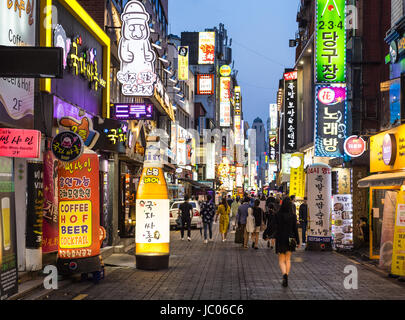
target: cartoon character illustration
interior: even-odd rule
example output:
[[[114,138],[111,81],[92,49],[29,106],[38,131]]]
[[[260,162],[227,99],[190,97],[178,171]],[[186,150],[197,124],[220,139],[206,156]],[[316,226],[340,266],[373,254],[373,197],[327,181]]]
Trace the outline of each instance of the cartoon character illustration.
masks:
[[[78,134],[82,139],[87,147],[93,148],[99,137],[99,133],[93,129],[92,121],[87,118],[88,117],[83,117],[80,121],[70,116],[66,116],[59,120],[59,125],[69,130]]]
[[[149,41],[150,33],[148,22],[150,16],[146,11],[142,3],[135,1],[130,1],[126,6],[121,17],[123,22],[122,29],[122,36],[119,45],[119,54],[121,62],[121,69],[117,75],[118,81],[123,84],[122,91],[124,95],[137,96],[152,96],[156,79],[154,64],[156,57],[155,53],[152,49]]]
[[[71,138],[69,137],[64,137],[62,142],[61,145],[63,147],[71,149],[70,148],[72,147],[73,143]]]
[[[54,33],[54,46],[57,47],[61,47],[63,50],[63,65],[64,69],[66,68],[67,64],[67,57],[70,51],[71,45],[71,39],[67,37],[66,33],[62,26],[58,24],[55,28]]]

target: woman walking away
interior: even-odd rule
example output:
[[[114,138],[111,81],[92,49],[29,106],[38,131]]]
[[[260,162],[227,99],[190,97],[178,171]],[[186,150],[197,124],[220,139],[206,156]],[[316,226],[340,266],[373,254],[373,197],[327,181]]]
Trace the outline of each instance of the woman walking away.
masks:
[[[274,245],[274,225],[275,215],[277,211],[276,206],[275,199],[274,197],[270,197],[268,202],[267,207],[266,221],[267,227],[263,234],[263,240],[267,241],[267,246],[271,249],[273,249]]]
[[[244,242],[244,248],[248,248],[248,246],[249,236],[252,235],[252,238],[253,244],[254,246],[253,235],[254,231],[255,233],[256,228],[255,223],[255,219],[253,213],[253,208],[249,206],[248,211],[248,215],[246,220],[246,224]]]
[[[203,222],[204,234],[204,243],[208,243],[207,236],[207,230],[208,228],[210,241],[212,241],[212,228],[213,220],[215,213],[215,206],[212,200],[212,196],[208,194],[207,198],[207,201],[202,203],[202,208],[201,213]]]
[[[289,197],[285,197],[281,206],[280,210],[276,213],[275,218],[275,225],[274,223],[275,230],[276,248],[276,252],[279,256],[279,263],[280,269],[283,275],[283,279],[282,284],[284,287],[288,287],[288,275],[290,271],[291,265],[291,255],[297,245],[299,246],[299,236],[298,232],[296,215],[293,211],[293,208],[291,200]]]
[[[219,226],[219,230],[221,234],[223,243],[226,239],[225,235],[227,231],[229,222],[229,218],[230,208],[227,202],[225,197],[221,199],[223,200],[222,201],[218,208],[216,217],[215,221],[217,222],[218,218],[219,215],[220,217]]]
[[[254,243],[253,241],[252,247],[257,250],[258,248],[258,246],[259,234],[262,222],[264,217],[264,213],[261,207],[260,206],[261,201],[257,199],[256,199],[254,203],[253,214],[255,221],[255,227],[253,235]]]
[[[231,213],[232,217],[230,219],[230,227],[232,227],[233,232],[236,228],[236,222],[234,221],[236,216],[237,216],[238,210],[240,205],[241,205],[240,201],[240,197],[238,195],[235,200],[233,202],[231,206]]]

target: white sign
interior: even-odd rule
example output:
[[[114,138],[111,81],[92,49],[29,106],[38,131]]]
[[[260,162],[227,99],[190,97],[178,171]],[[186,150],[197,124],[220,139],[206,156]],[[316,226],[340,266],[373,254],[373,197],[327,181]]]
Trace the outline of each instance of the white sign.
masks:
[[[215,32],[200,32],[199,35],[199,47],[198,60],[198,64],[214,64],[215,58]]]
[[[36,0],[29,1],[18,1],[19,5],[13,1],[1,1],[0,8],[0,19],[1,23],[0,34],[0,45],[7,46],[35,46],[36,22],[36,12],[37,4]],[[0,78],[0,109],[4,108],[11,120],[18,120],[24,118],[25,116],[34,114],[34,79],[18,78]],[[2,120],[7,121],[4,117]]]
[[[205,151],[206,167],[206,180],[211,179],[215,179],[215,144],[213,143],[207,143],[205,147]]]
[[[322,164],[315,164],[308,167],[307,172],[308,186],[307,195],[308,201],[309,223],[308,242],[331,242],[330,221],[332,200],[331,187],[331,169],[328,165]]]
[[[170,230],[169,199],[154,199],[150,200],[146,199],[136,200],[136,243],[150,244],[163,243],[170,243]]]
[[[270,132],[273,133],[277,132],[278,124],[278,109],[277,104],[270,104],[269,110],[270,122]]]
[[[122,85],[122,93],[127,96],[153,96],[154,92],[154,85],[157,79],[154,64],[156,57],[155,53],[151,47],[150,40],[149,15],[146,11],[144,5],[138,1],[133,1],[128,2],[121,17],[122,21],[122,25],[121,38],[119,44],[119,56],[121,63],[121,69],[117,74],[117,79]]]

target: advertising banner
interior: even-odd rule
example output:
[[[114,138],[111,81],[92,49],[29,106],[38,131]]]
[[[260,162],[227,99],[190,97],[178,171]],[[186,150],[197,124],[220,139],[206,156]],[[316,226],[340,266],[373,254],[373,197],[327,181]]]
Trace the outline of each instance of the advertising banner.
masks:
[[[28,129],[33,128],[34,116],[34,89],[35,79],[17,78],[0,78],[0,122]],[[0,30],[0,46],[35,46],[37,1],[36,0],[24,1],[1,1],[0,8],[0,19],[2,26]]]
[[[381,239],[380,244],[380,252],[379,267],[387,271],[391,270],[392,266],[393,246],[394,240],[395,224],[395,213],[398,206],[397,202],[398,198],[398,191],[386,191],[384,201],[383,213],[382,218]]]
[[[230,97],[231,78],[229,77],[221,77],[220,80],[220,126],[225,127],[230,126],[231,120],[231,105],[230,101],[231,95]]]
[[[58,162],[51,151],[46,151],[44,155],[43,173],[44,193],[43,222],[42,220],[42,252],[45,253],[56,252],[58,249]]]
[[[316,85],[316,100],[315,123],[315,156],[320,157],[342,157],[344,154],[344,143],[346,139],[347,107],[347,90],[345,85],[323,86]]]
[[[97,154],[94,153],[90,154],[83,154],[78,160],[68,163],[60,163],[58,168],[59,206],[59,248],[58,257],[68,259],[89,257],[98,255],[100,251],[100,244],[99,231],[100,227],[99,202],[99,160]]]
[[[336,249],[353,249],[353,211],[352,194],[339,194],[339,195],[333,195],[332,227],[332,231],[333,247]]]
[[[400,191],[398,195],[396,215],[395,218],[395,230],[394,235],[393,250],[391,272],[392,274],[400,276],[405,276],[405,192]]]
[[[335,82],[346,82],[346,0],[316,0],[316,37],[315,41],[316,55],[316,83]]]
[[[27,167],[27,210],[26,233],[26,248],[33,249],[37,249],[41,247],[42,241],[42,230],[43,210],[44,202],[43,179],[43,162],[28,162]]]
[[[179,47],[178,48],[178,80],[188,80],[189,58],[189,47],[187,46],[181,46]]]
[[[13,172],[13,159],[10,158],[0,157],[0,300],[4,300],[18,292],[17,248],[16,233],[15,194]]]
[[[199,47],[198,60],[198,64],[214,64],[215,58],[215,32],[199,32]]]
[[[331,169],[328,165],[322,164],[315,164],[307,167],[307,178],[308,182],[307,185],[308,189],[307,191],[309,219],[308,244],[312,243],[327,244],[331,248],[331,239],[330,222],[332,201],[331,178]]]
[[[40,150],[41,136],[41,132],[36,130],[13,129],[9,128],[0,128],[0,156],[7,157],[30,158],[39,158]]]
[[[305,184],[304,161],[304,155],[301,153],[293,154],[290,160],[290,190],[289,195],[295,195],[299,199],[303,199],[305,196]]]
[[[214,75],[212,74],[199,74],[201,75],[197,75],[197,95],[212,95],[214,92]]]
[[[269,110],[270,124],[270,134],[274,135],[277,133],[278,127],[278,108],[277,104],[270,104]]]
[[[293,152],[297,151],[297,93],[297,79],[296,72],[292,72],[284,75],[285,81],[285,87],[284,120],[285,135],[284,144],[284,148],[285,152]],[[288,76],[290,74],[296,74],[292,77]]]

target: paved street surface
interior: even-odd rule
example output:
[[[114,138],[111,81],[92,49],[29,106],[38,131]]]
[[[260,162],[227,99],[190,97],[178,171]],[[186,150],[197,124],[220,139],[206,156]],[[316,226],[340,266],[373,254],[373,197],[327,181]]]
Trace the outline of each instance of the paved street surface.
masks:
[[[180,241],[180,233],[176,230],[171,232],[171,246],[170,269],[162,271],[142,271],[135,268],[134,254],[115,254],[107,259],[106,278],[96,285],[89,281],[71,283],[66,287],[51,292],[40,299],[59,300],[105,300],[262,300],[300,300],[307,299],[316,300],[321,299],[336,300],[405,299],[405,284],[387,277],[386,273],[376,271],[369,267],[334,252],[310,252],[299,249],[293,256],[292,270],[289,277],[289,288],[281,287],[281,276],[278,265],[277,255],[269,249],[264,241],[260,240],[259,250],[244,249],[233,241],[234,233],[229,234],[227,242],[221,242],[216,223],[214,241],[204,244],[198,230],[192,230],[192,241]],[[355,265],[358,270],[358,290],[348,290],[344,288],[344,280],[346,276],[343,269],[348,265]],[[32,294],[24,299],[36,299]]]

